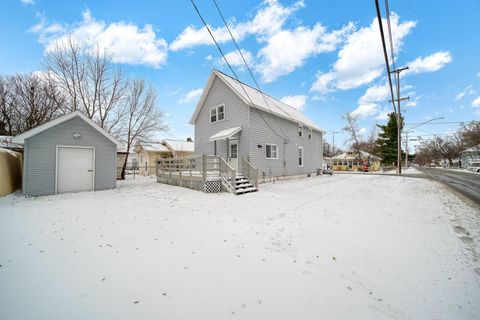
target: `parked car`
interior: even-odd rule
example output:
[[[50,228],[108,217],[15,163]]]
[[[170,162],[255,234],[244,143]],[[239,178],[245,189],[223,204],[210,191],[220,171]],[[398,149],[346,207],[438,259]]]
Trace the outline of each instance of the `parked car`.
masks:
[[[469,170],[473,172],[480,172],[480,161],[477,161],[469,163],[468,167],[466,168]]]

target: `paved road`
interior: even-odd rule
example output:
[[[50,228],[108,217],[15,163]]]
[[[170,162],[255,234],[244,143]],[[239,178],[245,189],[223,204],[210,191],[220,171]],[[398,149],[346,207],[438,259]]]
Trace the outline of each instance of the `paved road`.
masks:
[[[480,204],[480,174],[471,173],[462,171],[451,170],[447,170],[439,168],[417,168],[424,173],[430,178],[441,182],[451,187],[473,200],[478,204]]]

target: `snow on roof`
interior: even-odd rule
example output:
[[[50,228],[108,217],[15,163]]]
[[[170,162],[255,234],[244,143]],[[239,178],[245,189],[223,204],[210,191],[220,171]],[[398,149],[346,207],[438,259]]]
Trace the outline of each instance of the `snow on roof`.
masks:
[[[24,140],[40,133],[53,127],[69,120],[75,117],[79,117],[86,122],[96,130],[118,146],[122,146],[122,144],[107,132],[99,126],[92,120],[85,116],[84,114],[77,110],[68,114],[59,117],[27,131],[19,135],[14,137],[12,140],[13,143],[24,144]]]
[[[194,150],[194,142],[189,141],[185,141],[168,139],[165,139],[161,141],[164,144],[172,150],[175,151],[192,152],[193,154]]]
[[[460,152],[460,153],[473,152],[479,152],[480,150],[480,143],[479,145],[469,148]]]
[[[247,105],[251,105],[250,98],[253,103],[253,106],[265,112],[270,113],[291,121],[296,122],[318,131],[324,131],[316,126],[317,125],[298,110],[285,103],[266,94],[259,91],[242,82],[240,82],[229,76],[215,69],[214,69],[204,90],[191,119],[190,123],[193,124],[197,116],[215,77],[216,76],[225,82]]]
[[[0,135],[0,148],[19,148],[19,149],[23,148],[23,146],[12,142],[13,138],[12,136],[8,136]]]
[[[230,138],[237,133],[241,131],[241,127],[235,127],[227,129],[218,132],[210,137],[210,141],[220,140],[224,140],[225,139]]]
[[[164,145],[160,143],[150,143],[148,144],[141,144],[141,146],[145,151],[150,152],[170,152],[170,150]]]
[[[358,154],[354,151],[349,151],[344,153],[343,153],[336,156],[332,157],[333,160],[351,160],[356,159]],[[371,154],[365,151],[361,150],[360,149],[360,153],[363,159],[367,158],[369,157],[374,159],[381,160],[381,158],[377,156]]]

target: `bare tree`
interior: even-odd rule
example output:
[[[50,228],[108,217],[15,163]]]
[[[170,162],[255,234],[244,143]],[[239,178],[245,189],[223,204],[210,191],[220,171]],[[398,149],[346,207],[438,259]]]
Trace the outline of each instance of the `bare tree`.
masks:
[[[31,74],[20,74],[0,79],[0,120],[4,128],[5,133],[9,135],[16,135],[42,124],[58,116],[60,109],[64,103],[64,97],[52,81],[41,73],[33,73]]]
[[[348,133],[350,136],[347,141],[351,144],[352,151],[353,151],[358,154],[357,155],[359,160],[363,159],[362,158],[361,151],[362,141],[363,143],[362,138],[360,134],[359,133],[360,130],[358,124],[358,115],[354,114],[350,112],[345,114],[343,118],[347,121],[346,125],[342,130]]]
[[[458,134],[460,135],[461,140],[463,149],[465,149],[476,146],[480,144],[480,121],[472,121],[468,122],[462,123],[461,124],[458,130]]]
[[[168,127],[165,121],[165,116],[157,108],[157,97],[156,92],[153,87],[146,85],[144,80],[133,80],[128,87],[127,97],[122,118],[122,139],[126,144],[126,150],[127,154],[123,166],[121,174],[121,179],[125,179],[125,172],[129,154],[134,142],[139,139],[146,139],[155,132],[165,131]]]
[[[63,90],[68,98],[68,102],[63,109],[64,113],[79,110],[93,120],[110,133],[114,133],[118,131],[116,127],[120,124],[122,112],[118,112],[124,102],[128,82],[120,66],[113,64],[111,56],[107,54],[106,50],[101,51],[98,46],[93,50],[82,49],[78,43],[69,36],[66,41],[57,42],[54,48],[46,57],[44,64],[48,74],[53,78]]]

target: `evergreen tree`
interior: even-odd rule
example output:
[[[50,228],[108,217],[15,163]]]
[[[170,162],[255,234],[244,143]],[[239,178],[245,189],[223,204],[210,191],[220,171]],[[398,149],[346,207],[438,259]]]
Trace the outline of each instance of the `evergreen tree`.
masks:
[[[382,164],[391,165],[396,165],[397,159],[397,121],[395,113],[391,112],[393,113],[388,114],[389,120],[386,125],[377,125],[381,130],[375,143],[375,153],[382,158]]]

